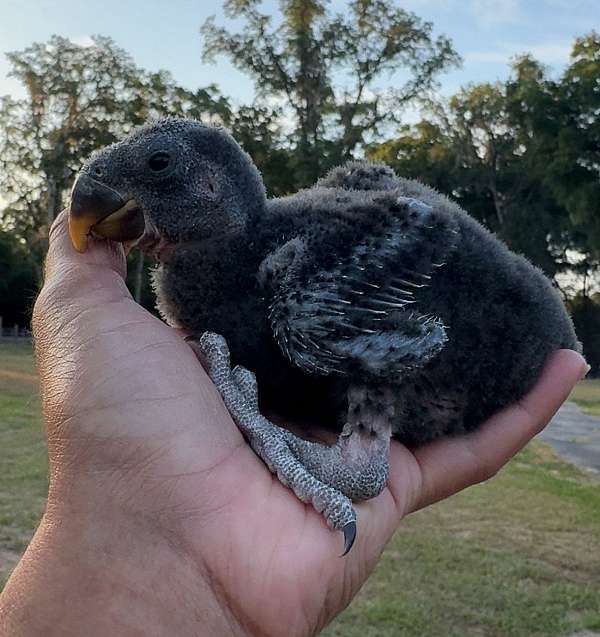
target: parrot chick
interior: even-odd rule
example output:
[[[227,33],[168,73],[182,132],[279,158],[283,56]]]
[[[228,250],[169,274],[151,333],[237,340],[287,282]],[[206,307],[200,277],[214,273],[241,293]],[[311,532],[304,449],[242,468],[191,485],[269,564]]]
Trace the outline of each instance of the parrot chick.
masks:
[[[351,502],[376,497],[387,481],[390,438],[415,448],[441,436],[471,432],[495,412],[521,398],[535,383],[549,354],[560,347],[581,350],[570,319],[552,283],[524,258],[515,254],[449,199],[420,183],[397,177],[387,165],[353,161],[330,172],[313,187],[283,198],[267,199],[261,176],[250,158],[224,129],[189,120],[166,119],[141,127],[121,142],[100,151],[85,164],[72,190],[69,231],[76,249],[83,252],[90,232],[119,241],[132,241],[160,262],[153,278],[160,313],[169,324],[185,328],[235,422],[270,470],[304,502],[311,502],[333,528],[344,531],[346,554],[356,537],[356,514]],[[286,418],[330,427],[340,435],[332,446],[305,440],[270,422],[260,413],[267,408]]]

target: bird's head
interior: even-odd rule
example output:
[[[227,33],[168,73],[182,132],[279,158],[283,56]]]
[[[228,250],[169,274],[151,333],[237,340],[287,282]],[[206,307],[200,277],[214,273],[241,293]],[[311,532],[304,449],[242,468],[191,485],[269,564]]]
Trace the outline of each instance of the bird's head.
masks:
[[[89,232],[118,241],[138,240],[141,248],[159,256],[162,248],[188,242],[202,241],[242,232],[252,223],[252,218],[263,210],[265,203],[265,191],[261,176],[250,158],[223,128],[204,125],[196,121],[170,118],[157,121],[137,129],[121,142],[111,145],[92,156],[82,169],[73,187],[70,206],[69,225],[70,235],[75,248],[82,253],[86,249]]]

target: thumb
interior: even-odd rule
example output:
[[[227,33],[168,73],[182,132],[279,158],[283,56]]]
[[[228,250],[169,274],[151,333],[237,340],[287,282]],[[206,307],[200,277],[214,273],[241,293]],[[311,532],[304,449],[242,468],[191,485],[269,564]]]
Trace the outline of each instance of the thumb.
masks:
[[[49,247],[45,264],[45,287],[55,282],[57,278],[62,284],[74,284],[73,289],[69,288],[75,297],[79,296],[76,283],[80,283],[79,292],[86,293],[86,283],[94,284],[99,280],[108,285],[112,284],[123,289],[118,280],[124,281],[126,273],[126,263],[125,254],[122,244],[103,239],[93,239],[88,242],[88,249],[83,253],[77,252],[71,242],[68,229],[68,212],[64,209],[56,219],[50,229],[49,236]]]
[[[67,361],[57,360],[57,352],[74,353],[98,331],[111,328],[114,321],[128,314],[118,310],[117,306],[136,306],[125,284],[126,260],[122,245],[106,240],[91,240],[87,251],[82,254],[75,251],[69,238],[67,212],[63,211],[54,222],[49,232],[49,247],[45,263],[44,283],[33,308],[32,327],[43,391],[48,373]]]
[[[126,267],[125,253],[122,245],[106,240],[91,240],[88,249],[83,255],[75,250],[70,239],[68,229],[68,212],[63,210],[51,226],[49,236],[49,246],[44,269],[44,284],[34,306],[32,318],[32,326],[35,340],[44,339],[49,331],[56,332],[62,325],[72,321],[95,306],[100,306],[108,302],[122,300],[132,300],[125,283]]]

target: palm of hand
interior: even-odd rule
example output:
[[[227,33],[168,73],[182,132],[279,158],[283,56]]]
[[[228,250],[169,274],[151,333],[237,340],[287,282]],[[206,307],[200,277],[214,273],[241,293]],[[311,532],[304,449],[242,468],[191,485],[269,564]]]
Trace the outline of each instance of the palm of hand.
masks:
[[[37,304],[34,323],[44,392],[51,470],[50,498],[61,498],[65,480],[103,495],[84,497],[93,508],[101,499],[136,519],[144,519],[193,566],[192,573],[208,583],[234,623],[263,634],[313,635],[347,605],[374,567],[386,543],[403,515],[491,475],[543,425],[570,390],[571,377],[544,374],[542,391],[498,417],[476,435],[435,443],[413,453],[394,442],[389,485],[379,497],[358,505],[359,540],[349,555],[341,560],[342,537],[326,528],[321,516],[300,501],[273,477],[244,441],[201,366],[180,334],[143,310],[130,297],[123,281],[124,258],[120,247],[97,242],[84,256],[73,253],[62,223],[55,225],[46,286]],[[574,378],[582,365],[576,354],[560,353]]]

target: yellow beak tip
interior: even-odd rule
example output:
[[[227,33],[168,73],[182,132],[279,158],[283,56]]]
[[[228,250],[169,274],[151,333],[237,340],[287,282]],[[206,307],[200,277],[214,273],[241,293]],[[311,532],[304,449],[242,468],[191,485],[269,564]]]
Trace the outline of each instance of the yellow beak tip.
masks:
[[[75,218],[70,215],[69,218],[69,235],[73,246],[77,252],[82,253],[86,251],[88,243],[88,234],[93,223],[93,219],[81,218]]]

